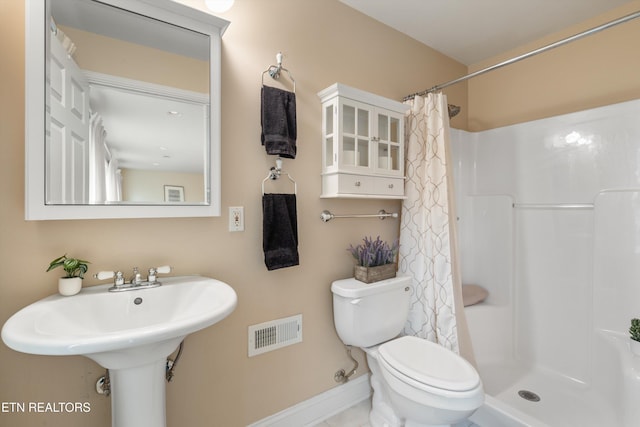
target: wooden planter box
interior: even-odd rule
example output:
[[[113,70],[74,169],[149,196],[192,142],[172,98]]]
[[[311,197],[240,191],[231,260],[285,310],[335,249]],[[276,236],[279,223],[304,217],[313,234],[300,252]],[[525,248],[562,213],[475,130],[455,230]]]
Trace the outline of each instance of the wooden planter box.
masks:
[[[393,263],[394,264],[387,264],[380,266],[372,267],[354,266],[354,275],[356,279],[365,283],[371,283],[391,278],[396,277],[397,264]]]

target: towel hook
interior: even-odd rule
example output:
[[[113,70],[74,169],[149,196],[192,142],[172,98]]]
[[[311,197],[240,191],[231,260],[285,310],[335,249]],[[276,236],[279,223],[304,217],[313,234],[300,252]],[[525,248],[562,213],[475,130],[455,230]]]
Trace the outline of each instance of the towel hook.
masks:
[[[262,194],[265,195],[265,183],[269,180],[276,180],[280,178],[283,173],[286,175],[290,182],[294,183],[294,194],[297,194],[297,182],[287,173],[282,171],[282,160],[279,156],[275,161],[277,165],[271,167],[268,175],[263,179],[262,184]]]
[[[296,82],[289,70],[283,67],[282,64],[283,55],[280,51],[276,55],[276,61],[277,65],[270,65],[269,68],[262,73],[262,84],[264,87],[264,76],[267,72],[275,81],[279,79],[281,75],[281,71],[286,71],[289,77],[293,84],[293,92],[295,93],[296,86]]]
[[[282,67],[282,58],[283,56],[281,52],[277,52],[276,58],[277,66],[271,66],[269,69],[269,73],[272,78],[277,80],[280,76],[280,74]]]
[[[275,180],[279,178],[282,172],[282,160],[279,156],[275,161],[276,165],[274,168],[273,165],[270,169],[270,173],[269,177],[271,180]]]

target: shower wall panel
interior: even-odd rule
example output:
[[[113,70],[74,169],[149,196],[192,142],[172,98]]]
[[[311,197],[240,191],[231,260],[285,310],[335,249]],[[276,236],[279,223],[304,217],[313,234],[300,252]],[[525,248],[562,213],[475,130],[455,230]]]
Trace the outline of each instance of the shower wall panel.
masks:
[[[533,209],[515,209],[516,233],[516,257],[515,298],[514,302],[516,357],[521,363],[546,369],[581,382],[589,382],[589,363],[591,328],[591,286],[590,279],[592,224],[592,210]]]
[[[640,119],[640,99],[600,108],[477,133],[452,130],[455,186],[457,195],[463,283],[478,283],[491,291],[488,304],[511,304],[512,337],[505,337],[505,342],[513,342],[513,354],[516,360],[588,385],[603,375],[613,376],[613,371],[603,371],[602,364],[619,365],[608,356],[602,358],[593,348],[599,344],[599,330],[613,331],[620,336],[626,334],[630,317],[640,317]],[[504,254],[512,247],[512,254]]]
[[[469,327],[473,330],[482,329],[483,340],[473,340],[474,350],[477,359],[486,363],[501,364],[514,358],[514,327],[512,307],[513,295],[511,285],[513,281],[514,246],[513,242],[514,228],[512,210],[512,199],[508,196],[469,196],[462,199],[458,224],[460,237],[466,240],[461,244],[460,257],[463,261],[462,266],[463,284],[479,284],[488,290],[489,295],[483,304],[484,308],[483,315],[491,317],[481,319],[468,317],[468,321],[475,323]]]
[[[464,165],[458,165],[464,170],[467,180],[462,189],[466,194],[483,195],[507,194],[513,196],[516,203],[543,204],[580,203],[593,203],[599,192],[606,189],[640,187],[640,122],[640,100],[628,102],[476,133],[454,131],[459,135],[451,141],[458,145],[464,138],[465,150],[457,148],[453,150],[454,155],[465,152]]]
[[[596,199],[595,207],[594,282],[593,304],[594,310],[594,324],[596,328],[609,331],[614,331],[626,334],[629,327],[630,318],[640,317],[640,191],[604,191]]]

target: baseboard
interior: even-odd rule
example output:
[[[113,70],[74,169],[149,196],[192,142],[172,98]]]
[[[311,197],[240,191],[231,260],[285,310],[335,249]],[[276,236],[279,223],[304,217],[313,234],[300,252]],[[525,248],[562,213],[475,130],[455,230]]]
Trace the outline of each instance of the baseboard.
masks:
[[[258,421],[247,427],[280,427],[303,426],[312,426],[325,420],[363,401],[371,396],[371,390],[369,380],[369,375],[367,374],[341,385],[327,391],[275,414]]]

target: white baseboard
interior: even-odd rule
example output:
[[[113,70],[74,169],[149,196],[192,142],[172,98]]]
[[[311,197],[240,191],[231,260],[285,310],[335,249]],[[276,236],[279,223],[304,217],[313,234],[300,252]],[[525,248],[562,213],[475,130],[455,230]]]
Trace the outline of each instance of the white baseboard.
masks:
[[[247,427],[273,427],[312,426],[325,420],[367,399],[371,397],[371,390],[369,380],[368,373],[346,383],[338,386],[275,414],[258,421]]]

